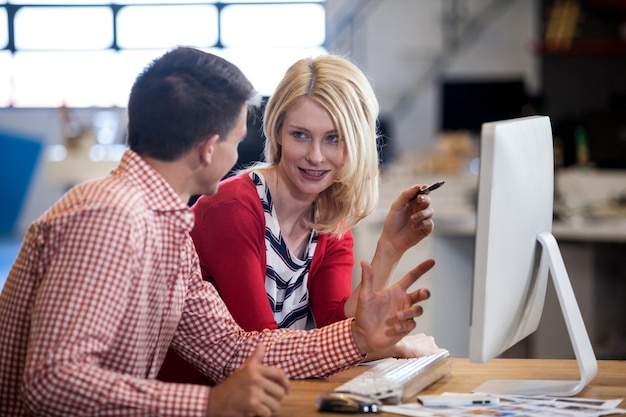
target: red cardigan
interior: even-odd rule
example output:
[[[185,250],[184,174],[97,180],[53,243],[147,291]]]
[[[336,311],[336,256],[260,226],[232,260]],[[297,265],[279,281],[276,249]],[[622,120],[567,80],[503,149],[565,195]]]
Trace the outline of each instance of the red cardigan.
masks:
[[[254,183],[246,173],[221,181],[217,195],[201,197],[193,207],[196,218],[195,225],[191,233],[200,261],[204,278],[214,283],[236,321],[247,331],[277,328],[264,288],[266,269],[265,220],[263,208]],[[308,285],[310,305],[316,327],[320,327],[346,318],[343,305],[352,292],[352,271],[354,266],[353,239],[351,232],[346,232],[342,238],[325,234],[320,234],[309,272]]]

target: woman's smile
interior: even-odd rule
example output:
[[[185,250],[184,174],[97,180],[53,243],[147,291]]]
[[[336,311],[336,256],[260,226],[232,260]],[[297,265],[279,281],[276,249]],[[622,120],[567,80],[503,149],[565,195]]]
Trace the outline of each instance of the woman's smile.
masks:
[[[307,176],[309,177],[313,177],[313,179],[320,179],[331,171],[327,170],[311,170],[300,168],[298,169]]]

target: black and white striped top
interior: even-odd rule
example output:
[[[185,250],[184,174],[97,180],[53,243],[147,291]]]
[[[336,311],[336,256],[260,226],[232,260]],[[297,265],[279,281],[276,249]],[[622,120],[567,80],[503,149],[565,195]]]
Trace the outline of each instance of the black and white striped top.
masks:
[[[266,226],[265,233],[266,255],[266,269],[265,288],[274,316],[279,328],[305,329],[310,312],[307,283],[311,261],[317,244],[318,233],[314,231],[311,235],[305,252],[307,257],[301,259],[290,252],[283,239],[269,190],[264,178],[260,172],[254,171],[249,174],[255,185],[264,210]]]

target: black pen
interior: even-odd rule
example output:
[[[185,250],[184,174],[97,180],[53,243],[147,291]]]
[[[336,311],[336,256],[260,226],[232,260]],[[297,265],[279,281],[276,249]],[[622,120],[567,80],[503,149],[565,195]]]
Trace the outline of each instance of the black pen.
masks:
[[[445,182],[446,181],[438,181],[428,186],[427,188],[418,190],[417,194],[428,194],[428,193],[441,187]]]

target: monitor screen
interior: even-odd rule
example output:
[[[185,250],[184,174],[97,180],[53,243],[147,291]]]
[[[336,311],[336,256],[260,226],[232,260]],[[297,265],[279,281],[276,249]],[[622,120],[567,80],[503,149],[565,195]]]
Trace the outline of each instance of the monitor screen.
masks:
[[[585,112],[582,116],[582,126],[585,132],[586,136],[590,162],[597,168],[616,169],[626,169],[626,109],[603,109]]]
[[[512,78],[508,79],[453,79],[443,80],[440,85],[441,114],[440,131],[457,131],[461,130],[480,135],[482,124],[486,122],[515,118],[522,115],[524,105],[527,103],[527,96],[523,79],[519,78]]]
[[[536,330],[542,314],[548,277],[552,278],[558,296],[581,373],[581,379],[577,381],[525,381],[519,380],[487,382],[475,391],[505,394],[576,395],[597,373],[596,360],[556,241],[552,235],[554,188],[553,141],[550,120],[544,116],[533,116],[483,124],[481,139],[474,263],[472,307],[470,330],[469,352],[470,360],[477,362],[488,362]]]

